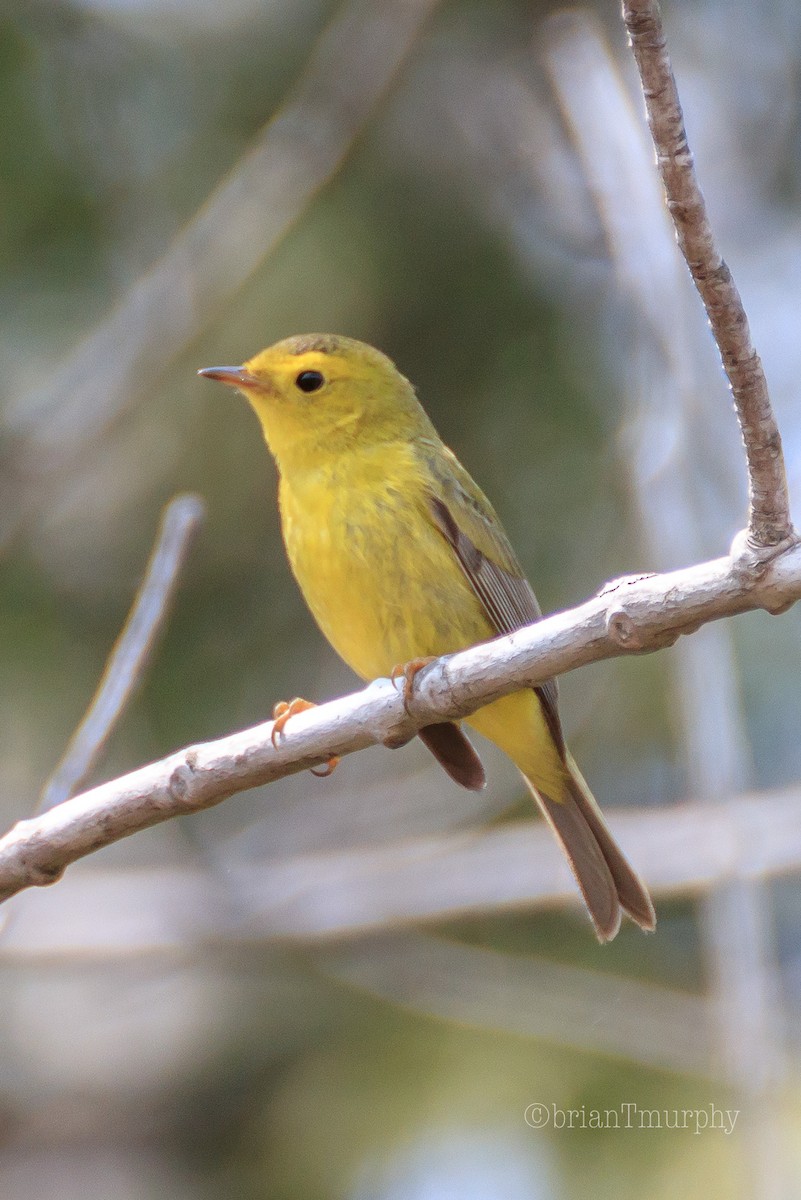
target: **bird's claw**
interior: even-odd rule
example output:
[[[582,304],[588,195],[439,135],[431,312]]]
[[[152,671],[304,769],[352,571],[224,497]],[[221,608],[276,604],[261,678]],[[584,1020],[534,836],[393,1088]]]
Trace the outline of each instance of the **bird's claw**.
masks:
[[[277,748],[279,739],[282,735],[286,724],[291,717],[317,706],[313,703],[297,696],[291,701],[278,701],[273,707],[273,728],[270,735],[273,746]],[[324,778],[331,775],[340,761],[339,756],[332,756],[324,767],[320,769],[310,768],[312,774],[320,778]]]
[[[396,665],[392,670],[390,678],[393,685],[398,689],[398,680],[403,679],[402,691],[404,708],[409,712],[409,704],[413,692],[415,676],[422,670],[436,660],[436,655],[413,659],[406,663]]]
[[[277,748],[279,739],[282,735],[286,724],[291,717],[316,706],[303,698],[297,697],[288,702],[283,700],[276,702],[273,708],[273,716],[274,724],[271,733],[271,739],[273,746]]]
[[[331,775],[339,764],[340,760],[339,756],[332,756],[328,761],[324,767],[319,768],[310,768],[310,772],[315,776],[319,778],[325,778]]]

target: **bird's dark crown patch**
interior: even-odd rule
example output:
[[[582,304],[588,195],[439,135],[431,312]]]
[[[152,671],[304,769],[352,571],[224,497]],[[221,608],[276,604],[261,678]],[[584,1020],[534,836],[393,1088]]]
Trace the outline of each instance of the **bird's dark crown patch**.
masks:
[[[300,355],[312,352],[318,352],[326,354],[336,353],[340,346],[340,339],[333,335],[323,334],[308,334],[289,339],[288,352],[294,355]]]

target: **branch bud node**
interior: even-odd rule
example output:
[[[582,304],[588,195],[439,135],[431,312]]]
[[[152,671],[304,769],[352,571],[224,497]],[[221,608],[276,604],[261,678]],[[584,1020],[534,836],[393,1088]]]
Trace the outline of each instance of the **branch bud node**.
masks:
[[[733,539],[730,550],[733,571],[738,581],[744,584],[755,583],[762,579],[775,559],[798,545],[799,537],[794,530],[785,538],[773,545],[758,544],[754,540],[750,530],[746,529],[739,532]]]
[[[62,877],[66,868],[66,864],[54,865],[30,864],[28,867],[29,878],[34,886],[49,886],[59,881]]]
[[[638,650],[643,648],[642,639],[634,621],[628,612],[622,608],[613,608],[608,613],[606,621],[606,627],[609,637],[618,645],[628,650]]]
[[[187,799],[190,789],[191,780],[194,773],[191,765],[187,763],[182,763],[173,770],[170,776],[168,786],[168,792],[171,798],[182,804]]]

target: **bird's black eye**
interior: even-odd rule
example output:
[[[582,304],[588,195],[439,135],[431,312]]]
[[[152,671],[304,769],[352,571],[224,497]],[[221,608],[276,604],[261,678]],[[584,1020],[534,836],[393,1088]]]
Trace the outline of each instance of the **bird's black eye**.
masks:
[[[324,376],[318,371],[314,370],[307,370],[300,373],[295,380],[296,385],[303,393],[310,393],[319,389],[325,382]]]

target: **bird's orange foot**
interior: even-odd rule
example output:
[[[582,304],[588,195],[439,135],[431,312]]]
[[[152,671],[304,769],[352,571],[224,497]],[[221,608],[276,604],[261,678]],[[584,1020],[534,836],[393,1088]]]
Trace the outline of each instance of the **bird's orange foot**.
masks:
[[[283,733],[285,725],[292,716],[315,707],[314,703],[298,697],[289,702],[280,701],[275,704],[273,710],[274,725],[271,734],[271,742],[277,748],[279,738]],[[332,774],[341,759],[333,755],[324,768],[320,769],[311,768],[311,773],[318,777],[324,778]]]
[[[404,707],[408,711],[414,685],[414,679],[419,672],[436,660],[436,656],[428,656],[411,660],[404,664],[395,665],[390,676],[392,684],[397,687],[399,678],[404,680],[402,690]]]

